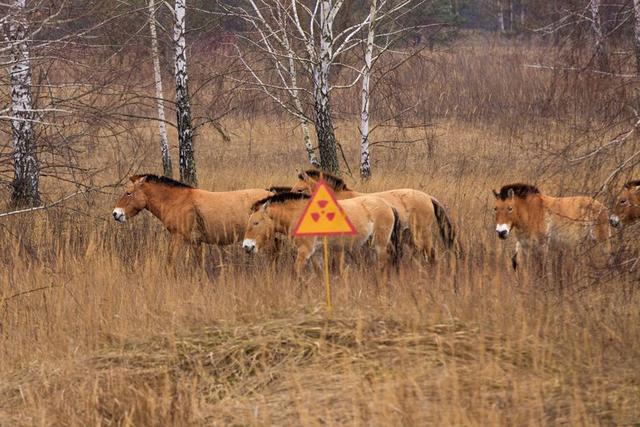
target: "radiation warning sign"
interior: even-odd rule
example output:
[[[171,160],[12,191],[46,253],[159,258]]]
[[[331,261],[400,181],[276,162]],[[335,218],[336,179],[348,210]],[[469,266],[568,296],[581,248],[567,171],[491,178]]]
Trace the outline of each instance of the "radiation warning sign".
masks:
[[[324,180],[319,180],[317,184],[314,192],[296,226],[294,230],[294,236],[314,236],[337,235],[351,235],[356,234],[356,230],[338,203],[332,191]]]

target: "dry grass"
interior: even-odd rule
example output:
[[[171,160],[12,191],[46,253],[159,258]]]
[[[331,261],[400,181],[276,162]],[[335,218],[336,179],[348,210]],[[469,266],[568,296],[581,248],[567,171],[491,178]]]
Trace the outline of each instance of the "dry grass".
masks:
[[[593,268],[587,261],[565,257],[563,268],[550,269],[545,276],[512,272],[508,262],[514,244],[494,238],[491,188],[516,180],[531,181],[552,194],[594,193],[616,159],[570,165],[540,154],[571,142],[575,130],[553,120],[514,127],[503,121],[440,119],[428,130],[384,128],[377,139],[420,139],[415,144],[375,151],[374,179],[362,187],[369,190],[408,186],[425,190],[444,202],[456,221],[467,257],[454,262],[443,256],[433,267],[407,258],[398,274],[383,282],[364,266],[351,265],[343,277],[333,276],[335,313],[331,319],[325,316],[323,290],[318,277],[292,278],[290,253],[274,261],[264,256],[248,257],[238,247],[206,248],[207,264],[200,270],[187,260],[179,265],[177,275],[165,265],[167,234],[148,212],[123,225],[109,219],[117,190],[30,216],[10,217],[0,227],[0,339],[0,425],[164,425],[213,424],[496,425],[584,424],[629,425],[640,423],[640,299],[637,270]],[[305,167],[297,128],[286,120],[227,121],[234,138],[225,144],[215,132],[204,129],[199,137],[198,160],[201,187],[216,190],[291,183],[296,167]],[[95,185],[108,183],[132,163],[138,172],[160,170],[153,128],[140,123],[136,131],[145,144],[114,143],[87,154],[86,164],[119,164],[118,171],[107,170],[95,176]],[[357,129],[347,120],[337,125],[349,159],[356,158]]]

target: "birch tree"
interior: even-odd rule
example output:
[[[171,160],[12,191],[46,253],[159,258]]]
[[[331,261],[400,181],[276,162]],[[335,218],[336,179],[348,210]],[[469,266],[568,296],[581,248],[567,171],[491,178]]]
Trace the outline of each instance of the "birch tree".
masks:
[[[149,25],[151,38],[151,51],[153,63],[158,121],[161,151],[163,167],[163,173],[165,176],[172,177],[173,173],[166,126],[166,122],[164,108],[164,95],[162,81],[156,25],[155,4],[155,0],[148,0]]]
[[[634,48],[636,60],[637,73],[640,74],[640,0],[633,0],[634,16]]]
[[[367,36],[362,35],[375,27],[369,25],[371,18],[371,9],[361,19],[348,19],[353,17],[340,15],[345,0],[315,0],[308,4],[295,0],[277,0],[266,2],[247,0],[237,6],[221,4],[227,15],[243,19],[251,28],[241,38],[253,49],[265,55],[273,66],[277,80],[275,84],[266,73],[260,72],[256,65],[245,59],[246,54],[238,47],[242,59],[253,80],[252,84],[269,95],[276,103],[303,121],[307,116],[302,109],[301,96],[310,96],[313,107],[313,121],[315,125],[321,168],[335,173],[339,171],[337,145],[331,111],[331,94],[333,90],[354,87],[364,75],[360,64],[347,63],[345,54],[366,42]],[[386,23],[392,22],[400,15],[407,14],[422,4],[422,0],[376,1],[374,13],[379,23],[383,17]],[[344,67],[352,73],[354,79],[344,84],[337,84],[332,79],[332,69],[336,66]],[[401,30],[390,24],[390,30],[380,35],[381,39],[392,40]],[[297,69],[304,73],[310,83],[310,88],[298,87]],[[336,20],[339,16],[350,23],[345,24],[336,30]],[[308,139],[305,143],[311,161]],[[371,48],[372,52],[376,41],[372,40]],[[366,82],[366,93],[370,91]]]
[[[608,54],[606,46],[604,26],[602,21],[601,0],[590,0],[589,7],[591,15],[591,25],[593,33],[595,53],[594,55],[596,66],[600,71],[609,71]]]
[[[497,14],[498,28],[501,33],[505,33],[506,29],[505,26],[504,11],[503,4],[503,0],[497,0],[498,16]]]
[[[9,14],[4,18],[8,21],[5,27],[5,37],[9,50],[9,69],[11,92],[11,119],[14,177],[12,185],[12,204],[16,206],[35,206],[40,204],[39,181],[40,172],[34,128],[36,117],[34,113],[31,86],[31,66],[30,61],[28,23],[26,13],[26,0],[15,0],[9,7]]]
[[[197,185],[196,167],[194,153],[194,142],[188,86],[185,31],[186,32],[185,18],[186,12],[186,0],[175,0],[174,16],[175,20],[174,29],[175,61],[176,103],[177,126],[179,149],[179,158],[180,180],[185,183],[192,185]]]
[[[373,55],[377,5],[377,0],[371,0],[370,7],[366,46],[365,50],[364,65],[362,73],[361,106],[359,131],[361,139],[360,146],[360,176],[364,179],[370,178],[371,174],[369,134],[370,89],[370,81],[373,62]]]

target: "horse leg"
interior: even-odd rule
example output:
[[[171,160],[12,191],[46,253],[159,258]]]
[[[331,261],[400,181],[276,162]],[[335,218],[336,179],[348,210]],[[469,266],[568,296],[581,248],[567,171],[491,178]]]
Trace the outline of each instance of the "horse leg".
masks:
[[[312,257],[315,251],[315,238],[310,244],[308,238],[303,241],[298,243],[299,244],[295,264],[295,270],[297,278],[301,277],[304,268],[306,264],[310,257]]]
[[[521,246],[519,242],[516,242],[516,246],[515,251],[512,257],[511,258],[511,262],[513,270],[516,271],[518,268],[519,263],[518,262],[519,254],[521,250]]]

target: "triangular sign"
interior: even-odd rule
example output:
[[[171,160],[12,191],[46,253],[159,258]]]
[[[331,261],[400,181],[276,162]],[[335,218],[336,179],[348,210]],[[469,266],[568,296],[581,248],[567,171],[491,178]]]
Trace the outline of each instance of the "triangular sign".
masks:
[[[356,234],[356,230],[338,203],[331,189],[322,178],[317,183],[315,190],[296,226],[294,230],[294,236],[313,236],[336,235],[352,235]]]

